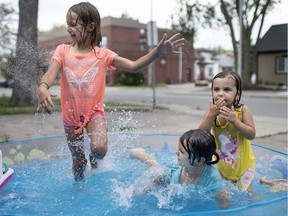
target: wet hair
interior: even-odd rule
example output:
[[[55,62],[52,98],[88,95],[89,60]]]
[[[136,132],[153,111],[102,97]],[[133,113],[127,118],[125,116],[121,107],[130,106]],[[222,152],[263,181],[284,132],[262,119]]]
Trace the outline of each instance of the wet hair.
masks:
[[[69,12],[73,12],[77,14],[78,16],[77,23],[79,18],[80,19],[84,28],[84,30],[85,32],[89,24],[93,22],[95,23],[95,27],[93,31],[91,32],[91,36],[92,40],[91,41],[91,45],[92,47],[96,46],[100,46],[102,39],[101,30],[100,25],[101,27],[101,18],[98,10],[95,6],[88,2],[81,2],[70,7],[68,11]]]
[[[240,104],[241,97],[242,91],[242,80],[239,74],[233,71],[223,71],[225,72],[221,72],[217,74],[216,74],[212,80],[212,92],[213,90],[213,81],[217,78],[224,78],[228,77],[232,78],[235,82],[236,87],[239,98],[237,100],[237,94],[235,97],[233,102],[233,106],[236,108],[238,108],[244,104]],[[214,97],[213,100],[213,105],[215,101],[214,102]]]
[[[199,161],[201,157],[205,158],[206,165],[207,164],[215,164],[219,162],[219,156],[217,152],[216,151],[216,145],[214,137],[209,130],[205,129],[193,129],[195,130],[190,130],[186,132],[181,136],[179,140],[181,144],[185,150],[188,154],[188,159],[191,166],[194,166],[194,162],[197,158]],[[216,160],[213,160],[213,155],[216,156]]]

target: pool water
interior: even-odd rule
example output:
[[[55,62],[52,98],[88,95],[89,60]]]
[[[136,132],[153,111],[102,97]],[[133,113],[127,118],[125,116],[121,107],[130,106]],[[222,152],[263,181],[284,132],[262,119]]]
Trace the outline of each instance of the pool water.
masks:
[[[256,175],[253,187],[255,194],[241,192],[232,186],[230,186],[233,204],[229,209],[221,210],[210,194],[204,191],[196,191],[191,188],[178,185],[160,186],[149,192],[136,196],[132,196],[132,188],[143,187],[149,183],[149,179],[153,176],[153,170],[148,169],[138,161],[129,158],[129,151],[140,137],[133,138],[125,139],[123,143],[119,145],[116,140],[121,143],[121,139],[115,139],[115,143],[110,145],[109,153],[100,163],[97,171],[91,171],[88,166],[86,173],[86,180],[79,182],[75,182],[71,172],[71,157],[64,142],[58,148],[62,156],[58,157],[36,159],[13,165],[14,175],[12,179],[0,192],[0,209],[1,215],[161,215],[215,215],[219,214],[240,215],[254,214],[261,215],[287,215],[287,192],[269,192],[269,186],[259,184],[259,178],[266,174],[279,175],[267,167],[262,167]],[[171,137],[159,134],[162,145],[155,147],[151,140],[156,139],[154,135],[141,137],[149,144],[143,147],[149,152],[155,154],[161,164],[165,165],[170,161],[175,159],[175,154],[171,146],[179,136]],[[269,149],[265,149],[253,145],[254,152],[267,158],[274,154],[281,154]],[[157,140],[159,145],[159,136]]]

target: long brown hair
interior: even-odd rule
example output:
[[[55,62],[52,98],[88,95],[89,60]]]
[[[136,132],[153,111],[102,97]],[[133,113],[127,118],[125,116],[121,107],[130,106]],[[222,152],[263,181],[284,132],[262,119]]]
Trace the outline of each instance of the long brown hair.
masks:
[[[93,31],[91,33],[91,38],[92,38],[91,42],[91,46],[92,48],[95,46],[100,46],[102,39],[101,30],[100,25],[101,27],[101,18],[98,10],[95,6],[88,2],[81,2],[79,3],[74,5],[69,8],[68,12],[73,12],[77,14],[79,19],[82,21],[85,32],[89,24],[93,22],[95,23],[95,27]]]

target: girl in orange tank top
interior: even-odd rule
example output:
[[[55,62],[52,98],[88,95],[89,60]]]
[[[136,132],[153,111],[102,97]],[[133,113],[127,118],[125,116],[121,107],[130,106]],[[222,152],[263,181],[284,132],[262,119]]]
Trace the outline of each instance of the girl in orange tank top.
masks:
[[[87,160],[85,156],[83,130],[85,129],[89,137],[91,154],[89,155],[90,163],[92,168],[97,168],[99,159],[103,158],[107,152],[107,135],[103,104],[106,73],[107,69],[113,70],[118,69],[126,71],[136,72],[140,70],[162,55],[177,54],[178,48],[184,45],[185,40],[176,34],[167,40],[166,33],[156,47],[148,53],[135,61],[122,57],[110,50],[105,48],[100,48],[101,38],[100,23],[101,19],[97,8],[93,5],[87,2],[81,2],[70,7],[66,15],[67,31],[71,38],[72,44],[68,45],[62,44],[57,47],[48,70],[41,79],[37,92],[38,97],[39,107],[51,114],[54,106],[51,99],[52,94],[48,90],[54,82],[59,71],[62,70],[61,85],[61,101],[63,122],[69,148],[71,152],[73,164],[72,169],[75,180],[82,180],[84,177],[84,171],[86,168]]]

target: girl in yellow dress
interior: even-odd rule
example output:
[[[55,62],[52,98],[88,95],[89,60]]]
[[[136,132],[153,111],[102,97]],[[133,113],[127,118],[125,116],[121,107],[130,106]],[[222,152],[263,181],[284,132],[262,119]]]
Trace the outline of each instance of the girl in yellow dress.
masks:
[[[242,88],[242,81],[240,76],[236,72],[226,71],[217,74],[212,81],[212,99],[213,101],[199,126],[199,128],[211,130],[212,129],[215,139],[220,160],[217,167],[223,177],[234,183],[242,190],[247,191],[252,191],[252,182],[254,178],[255,162],[255,158],[251,147],[250,140],[254,139],[256,132],[252,114],[248,107],[240,103]]]

